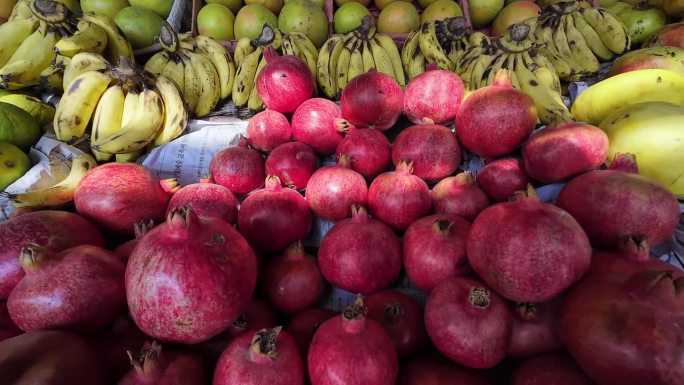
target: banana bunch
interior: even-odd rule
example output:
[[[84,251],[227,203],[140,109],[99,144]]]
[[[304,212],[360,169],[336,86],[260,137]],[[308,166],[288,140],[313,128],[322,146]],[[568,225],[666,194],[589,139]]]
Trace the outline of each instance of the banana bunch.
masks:
[[[419,28],[408,35],[401,52],[401,61],[407,77],[411,79],[425,71],[428,64],[435,63],[441,69],[450,71],[455,69],[457,63],[466,49],[470,46],[469,33],[464,17],[453,17],[442,20],[423,23]]]
[[[133,58],[131,46],[111,19],[104,15],[89,13],[77,17],[62,3],[49,0],[31,0],[17,3],[16,12],[9,21],[0,26],[0,87],[8,89],[18,89],[43,83],[56,88],[63,73],[64,58],[70,58],[81,52],[102,53],[115,64],[121,56]]]
[[[219,101],[228,98],[231,94],[236,73],[235,65],[230,55],[221,44],[209,37],[201,36],[193,37],[191,33],[177,34],[166,21],[162,27],[159,41],[163,50],[150,58],[145,65],[145,70],[154,75],[163,75],[176,83],[188,105],[189,110],[197,117],[206,116],[215,108]]]
[[[56,109],[53,124],[54,131],[59,140],[72,143],[89,137],[91,148],[96,159],[101,162],[109,160],[116,154],[116,161],[131,161],[136,159],[148,145],[157,146],[168,142],[179,136],[187,128],[188,112],[179,88],[173,80],[163,75],[154,77],[138,68],[129,60],[122,60],[117,67],[109,66],[104,70],[94,69],[77,74],[65,89],[64,93]],[[87,129],[92,120],[90,135],[86,135]],[[70,66],[75,62],[72,58]]]

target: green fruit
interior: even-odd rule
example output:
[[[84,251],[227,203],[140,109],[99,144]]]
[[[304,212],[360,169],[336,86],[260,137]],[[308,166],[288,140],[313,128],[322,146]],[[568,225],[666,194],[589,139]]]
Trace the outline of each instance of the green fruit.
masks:
[[[436,0],[427,7],[421,14],[420,18],[421,24],[425,22],[432,21],[441,20],[452,17],[463,16],[463,12],[459,4],[452,0]]]
[[[369,10],[362,4],[355,2],[350,2],[342,5],[334,14],[334,32],[337,34],[343,34],[359,27],[362,17],[370,14]]]
[[[322,9],[324,9],[326,1],[324,0],[284,0],[284,4],[288,4],[294,2],[310,2],[315,4],[321,8]],[[351,1],[364,2],[362,1],[370,2],[370,0],[348,0],[350,1],[345,1],[347,2]]]
[[[247,4],[259,4],[263,5],[277,15],[279,14],[284,4],[283,0],[245,0],[246,5]]]
[[[150,10],[154,12],[161,17],[165,19],[169,16],[175,0],[129,0],[131,6],[138,8]]]
[[[200,35],[208,36],[217,40],[234,40],[234,33],[233,29],[235,18],[230,9],[224,6],[217,4],[207,4],[202,8],[198,14],[197,19],[198,30]]]
[[[0,141],[0,191],[4,190],[13,183],[24,175],[31,167],[31,163],[29,157],[17,147],[10,143],[2,141]]]
[[[160,16],[151,10],[132,7],[127,7],[120,11],[115,18],[115,22],[122,31],[127,39],[131,44],[134,49],[144,48],[152,45],[155,41],[155,37],[159,35],[163,21],[164,21]]]
[[[645,2],[632,6],[626,4],[624,9],[614,12],[612,10],[622,3],[617,3],[609,8],[609,11],[613,12],[626,26],[631,38],[632,45],[639,45],[649,37],[667,24],[667,17],[662,10]]]
[[[125,8],[130,6],[128,0],[81,0],[81,7],[84,12],[94,12],[104,14],[113,19],[115,18],[119,11]]]
[[[491,23],[496,16],[504,7],[504,0],[468,0],[470,17],[473,25],[476,28],[481,28]]]
[[[383,33],[391,34],[408,33],[416,29],[420,26],[420,16],[415,6],[411,3],[403,1],[397,1],[389,4],[383,8],[378,17],[377,26],[377,31]]]
[[[274,28],[278,28],[278,19],[276,15],[263,5],[259,4],[248,4],[241,8],[235,18],[234,29],[234,35],[236,40],[245,37],[251,39],[255,39],[260,36],[264,25],[267,24]]]
[[[421,9],[425,9],[438,0],[418,0],[417,2]]]
[[[9,94],[11,95],[0,96],[0,102],[12,104],[22,109],[30,114],[42,128],[52,122],[55,114],[55,108],[52,106],[35,97],[21,94]]]
[[[14,105],[0,102],[0,141],[6,141],[26,151],[37,142],[41,134],[41,129],[37,122],[29,113]]]
[[[328,29],[328,20],[323,10],[314,3],[307,1],[300,1],[286,4],[281,11],[278,20],[278,28],[284,33],[299,32],[305,34],[314,44],[319,49],[327,39]]]
[[[224,6],[230,9],[234,16],[235,15],[236,15],[242,7],[244,3],[242,0],[205,0],[206,5],[207,4],[219,4]]]
[[[12,93],[12,92],[5,89],[0,89],[0,97],[7,95],[11,95]]]

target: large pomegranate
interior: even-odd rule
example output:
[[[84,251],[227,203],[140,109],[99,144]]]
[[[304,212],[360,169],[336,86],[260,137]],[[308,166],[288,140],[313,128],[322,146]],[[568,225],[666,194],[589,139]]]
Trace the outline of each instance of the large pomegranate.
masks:
[[[105,240],[99,230],[87,220],[78,215],[61,211],[46,210],[28,213],[11,219],[0,224],[0,300],[7,299],[12,290],[25,274],[20,265],[19,260],[21,249],[30,243],[37,244],[55,252],[60,252],[69,248],[84,244],[89,244],[97,246],[104,246]]]
[[[453,276],[466,275],[472,271],[466,258],[466,249],[465,245],[470,223],[456,215],[450,214],[438,214],[422,218],[410,225],[403,236],[403,259],[406,272],[411,282],[419,290],[429,293],[442,282]]]
[[[134,230],[135,238],[127,241],[123,243],[118,246],[113,250],[114,254],[118,256],[126,264],[130,256],[130,255],[140,239],[150,230],[155,226],[154,221],[148,220],[149,221],[144,221],[134,224]]]
[[[346,308],[341,316],[334,317],[326,321],[319,327],[312,340],[308,355],[308,367],[309,377],[312,385],[333,385],[337,384],[356,385],[395,385],[398,374],[398,359],[392,340],[383,327],[371,319],[367,319],[367,309],[362,300],[358,298],[355,303]]]
[[[345,133],[349,131],[351,127],[348,121],[342,119],[342,114],[340,108],[333,102],[329,100],[320,98],[311,98],[300,105],[294,113],[291,122],[292,133],[297,141],[301,142],[311,147],[320,155],[328,155],[334,153],[336,148],[343,138]]]
[[[255,190],[262,186],[265,178],[265,162],[262,154],[256,150],[249,147],[249,141],[242,136],[236,146],[231,146],[216,153],[212,158],[209,165],[209,171],[212,181],[217,184],[227,188],[236,195],[243,195]]]
[[[128,309],[125,309],[122,313],[117,316],[110,326],[92,340],[97,351],[97,355],[108,378],[108,382],[114,384],[130,371],[131,367],[130,357],[125,353],[128,351],[138,351],[150,338],[140,331],[128,314]]]
[[[165,341],[185,343],[199,343],[216,335],[227,328],[245,308],[255,288],[257,269],[255,254],[243,237],[230,224],[211,218],[199,218],[189,207],[170,212],[166,222],[156,227],[140,240],[129,259],[126,271],[126,291],[130,313],[141,330],[152,337]]]
[[[530,181],[524,169],[522,161],[516,158],[501,158],[486,164],[477,174],[477,185],[492,201],[499,202],[507,201],[517,191],[524,190]]]
[[[416,355],[407,361],[402,362],[399,385],[490,385],[483,375],[474,370],[459,366],[453,363],[420,355]]]
[[[448,358],[458,363],[474,368],[487,368],[495,366],[505,357],[510,344],[512,325],[512,316],[504,300],[482,283],[474,279],[462,277],[453,277],[437,286],[429,295],[425,309],[425,325],[429,336],[436,348]]]
[[[364,176],[368,181],[372,181],[376,176],[387,170],[391,160],[391,146],[389,141],[385,135],[380,131],[372,129],[356,129],[350,131],[348,135],[341,141],[337,147],[335,155],[338,160],[343,154],[351,159],[351,169]]]
[[[467,171],[451,177],[444,178],[435,185],[431,191],[432,205],[432,212],[436,214],[452,214],[457,215],[469,221],[473,221],[481,211],[485,209],[490,204],[487,195],[475,183],[475,175],[471,172]]]
[[[415,124],[446,124],[454,119],[463,99],[464,93],[464,84],[458,75],[451,71],[435,69],[426,71],[410,80],[404,92],[404,99],[403,110],[408,119]]]
[[[323,308],[311,308],[300,311],[291,317],[285,329],[295,340],[299,351],[303,358],[305,366],[308,353],[309,347],[315,333],[323,322],[339,314],[329,309]]]
[[[588,378],[571,358],[563,354],[549,354],[538,356],[527,360],[521,363],[512,374],[511,385],[593,385],[593,382]]]
[[[396,166],[402,161],[413,161],[413,174],[427,181],[437,181],[451,174],[456,170],[461,159],[461,152],[456,135],[444,126],[433,124],[421,124],[408,127],[399,134],[392,145],[392,162]]]
[[[372,128],[382,131],[389,129],[394,125],[402,114],[403,102],[403,93],[401,88],[394,78],[386,74],[372,70],[352,78],[341,93],[340,102],[342,115],[349,123],[358,128]]]
[[[187,185],[178,190],[172,197],[167,208],[167,216],[170,211],[185,206],[191,207],[199,217],[212,217],[223,220],[228,223],[232,224],[236,224],[239,202],[233,193],[227,187],[212,183],[203,180],[199,183]]]
[[[463,102],[456,115],[456,130],[460,142],[465,149],[477,155],[485,157],[498,157],[510,153],[520,146],[533,131],[537,120],[537,112],[533,99],[528,95],[512,86],[508,70],[502,69],[496,75],[493,84],[479,89],[471,93]]]
[[[524,358],[533,356],[539,354],[552,352],[561,349],[561,343],[559,338],[556,333],[559,307],[559,301],[550,301],[542,303],[516,303],[513,310],[514,318],[511,343],[509,350],[508,355],[515,358]]]
[[[267,109],[256,114],[250,118],[246,129],[250,144],[256,149],[265,152],[269,152],[280,145],[289,142],[292,136],[290,123],[282,113],[272,110]]]
[[[124,275],[125,267],[121,260],[111,252],[96,246],[82,245],[55,254],[40,246],[30,243],[21,251],[20,262],[26,274],[10,294],[7,304],[9,313],[16,325],[25,331],[60,329],[84,333],[99,331],[110,323],[125,305]]]
[[[321,242],[318,254],[318,261],[321,272],[327,281],[335,286],[351,292],[362,293],[370,293],[389,286],[397,279],[401,271],[402,260],[401,246],[397,237],[391,229],[380,221],[370,218],[364,208],[353,206],[352,218],[340,221],[326,234]]]
[[[578,280],[588,269],[591,259],[591,247],[587,236],[575,219],[563,210],[553,205],[541,202],[530,186],[528,193],[519,192],[514,201],[493,205],[484,210],[476,219],[471,227],[466,244],[467,256],[472,267],[482,279],[502,296],[514,301],[523,302],[541,302],[553,298]]]
[[[278,146],[270,153],[266,159],[265,165],[267,175],[273,175],[278,177],[285,186],[298,190],[305,189],[311,176],[318,167],[318,159],[317,155],[313,149],[305,144],[300,142],[289,142]]]
[[[315,87],[315,79],[306,63],[299,57],[294,55],[278,56],[274,49],[269,46],[264,51],[264,57],[266,64],[258,74],[255,81],[258,94],[266,107],[281,113],[287,113],[294,112],[299,105],[311,97]]]
[[[129,350],[130,363],[133,367],[118,383],[118,385],[143,385],[147,384],[164,385],[204,385],[206,382],[204,364],[200,358],[186,352],[172,352],[166,351],[162,353],[162,347],[155,342],[146,342],[141,350],[140,355],[135,358]]]
[[[74,199],[75,206],[78,213],[93,222],[111,235],[122,236],[133,236],[134,224],[146,220],[153,220],[158,223],[163,221],[166,208],[170,198],[170,193],[177,189],[177,183],[173,180],[160,181],[151,171],[140,165],[133,163],[109,163],[97,167],[89,171],[79,184],[75,192]]]
[[[312,211],[321,218],[331,221],[338,221],[350,217],[352,205],[366,206],[367,201],[368,187],[363,176],[351,169],[351,159],[343,154],[338,160],[336,166],[325,166],[315,171],[308,182],[305,196]]]
[[[423,346],[426,341],[426,334],[423,322],[423,309],[413,298],[396,290],[387,289],[376,292],[370,295],[366,298],[366,303],[368,310],[368,317],[374,320],[383,326],[392,339],[400,357],[404,357],[409,355]]]

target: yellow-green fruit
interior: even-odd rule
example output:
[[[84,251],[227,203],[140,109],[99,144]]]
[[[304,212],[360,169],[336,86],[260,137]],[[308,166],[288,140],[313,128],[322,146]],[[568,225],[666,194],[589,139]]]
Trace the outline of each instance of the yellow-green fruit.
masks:
[[[463,12],[459,4],[452,0],[437,0],[432,3],[421,13],[420,18],[421,24],[430,21],[441,20],[452,17],[463,16]]]
[[[541,11],[538,5],[533,2],[527,1],[516,1],[504,7],[495,18],[492,24],[492,35],[496,36],[500,36],[512,25],[523,21],[529,18],[538,16]]]
[[[251,39],[255,39],[259,37],[263,29],[264,23],[274,28],[278,28],[278,17],[272,12],[264,6],[260,4],[249,4],[241,8],[235,18],[234,31],[235,40],[245,37]]]
[[[76,13],[80,13],[81,12],[81,8],[78,0],[55,0],[63,4],[72,11]]]
[[[229,8],[218,4],[206,4],[200,11],[197,16],[197,21],[198,31],[200,35],[208,36],[216,40],[234,40],[234,28],[235,17]]]
[[[29,157],[19,148],[8,142],[0,141],[0,191],[5,190],[10,185],[23,176],[31,167],[31,163]]]
[[[206,5],[207,4],[219,4],[229,8],[234,15],[236,15],[245,3],[241,0],[205,0]]]
[[[22,109],[30,114],[37,122],[42,127],[43,127],[51,123],[53,120],[55,112],[55,108],[39,99],[32,96],[20,94],[12,94],[0,97],[0,102],[12,104]]]
[[[644,2],[633,6],[627,5],[626,9],[616,12],[612,12],[624,23],[628,30],[630,35],[632,44],[639,45],[649,37],[667,24],[667,17],[661,9]],[[623,3],[617,3],[609,8],[610,11],[616,6]]]
[[[147,9],[154,12],[160,16],[165,19],[169,16],[175,0],[129,0],[130,5],[137,8]]]
[[[437,1],[438,0],[418,0],[417,2],[421,9],[427,9],[427,7],[433,3]]]
[[[247,4],[259,4],[263,5],[277,15],[279,14],[284,4],[283,0],[245,0],[246,5]]]
[[[416,8],[412,3],[401,1],[397,1],[386,6],[380,13],[378,17],[377,27],[377,31],[383,33],[408,33],[416,29],[420,26],[420,17]]]
[[[328,20],[323,10],[312,2],[306,1],[300,1],[286,4],[283,8],[278,18],[278,27],[283,33],[288,34],[292,32],[299,32],[305,34],[314,44],[319,49],[327,39],[328,29]]]
[[[326,0],[285,0],[284,3],[284,4],[288,4],[294,2],[309,2],[313,3],[318,6],[322,9],[324,9],[326,2]],[[369,3],[370,1],[371,0],[367,0]],[[357,0],[353,0],[351,1],[355,1]],[[366,1],[366,0],[362,0],[365,1]]]
[[[367,7],[371,2],[371,0],[335,0],[335,4],[337,7],[341,7],[343,4],[355,2],[359,3]],[[289,2],[286,0],[285,3]]]
[[[115,18],[115,22],[122,31],[127,39],[131,44],[134,49],[144,48],[155,43],[155,37],[159,35],[163,21],[164,21],[160,16],[151,10],[132,7],[127,7],[120,11]]]
[[[617,0],[599,0],[599,6],[605,8],[614,4],[619,1]]]
[[[81,0],[81,7],[84,12],[92,12],[104,14],[113,19],[115,18],[118,13],[123,9],[130,6],[128,0]]]
[[[390,4],[398,1],[411,2],[410,0],[374,0],[374,3],[376,7],[378,10],[382,10]]]
[[[476,28],[481,28],[491,23],[496,16],[504,7],[504,0],[468,0],[470,17],[473,25]]]
[[[334,33],[339,34],[344,34],[360,26],[362,17],[370,14],[370,11],[362,4],[355,2],[350,2],[342,5],[334,14]]]
[[[17,106],[7,103],[0,102],[0,141],[6,141],[18,147],[22,150],[26,151],[37,142],[41,134],[41,128],[34,118],[27,112]]]

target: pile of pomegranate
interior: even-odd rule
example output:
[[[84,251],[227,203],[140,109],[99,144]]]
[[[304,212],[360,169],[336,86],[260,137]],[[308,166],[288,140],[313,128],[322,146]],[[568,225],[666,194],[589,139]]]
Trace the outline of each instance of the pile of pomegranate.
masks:
[[[535,131],[536,111],[531,99],[513,87],[505,72],[497,74],[496,82],[463,98],[463,84],[453,72],[433,70],[415,78],[404,92],[389,76],[373,71],[356,77],[342,93],[341,106],[325,99],[283,100],[277,84],[267,79],[259,85],[270,108],[252,118],[239,144],[214,154],[207,179],[181,188],[174,180],[160,180],[140,164],[112,163],[93,168],[76,189],[74,210],[24,212],[0,225],[0,384],[359,385],[677,385],[684,383],[684,271],[649,255],[649,247],[671,238],[680,219],[680,203],[665,187],[637,173],[639,160],[628,154],[620,155],[606,168],[608,141],[602,130],[584,123],[566,122]],[[558,181],[564,184],[555,202],[542,201],[534,188]],[[467,156],[483,156],[485,167],[475,173],[458,168]],[[310,234],[323,220],[331,226],[317,243]]]

